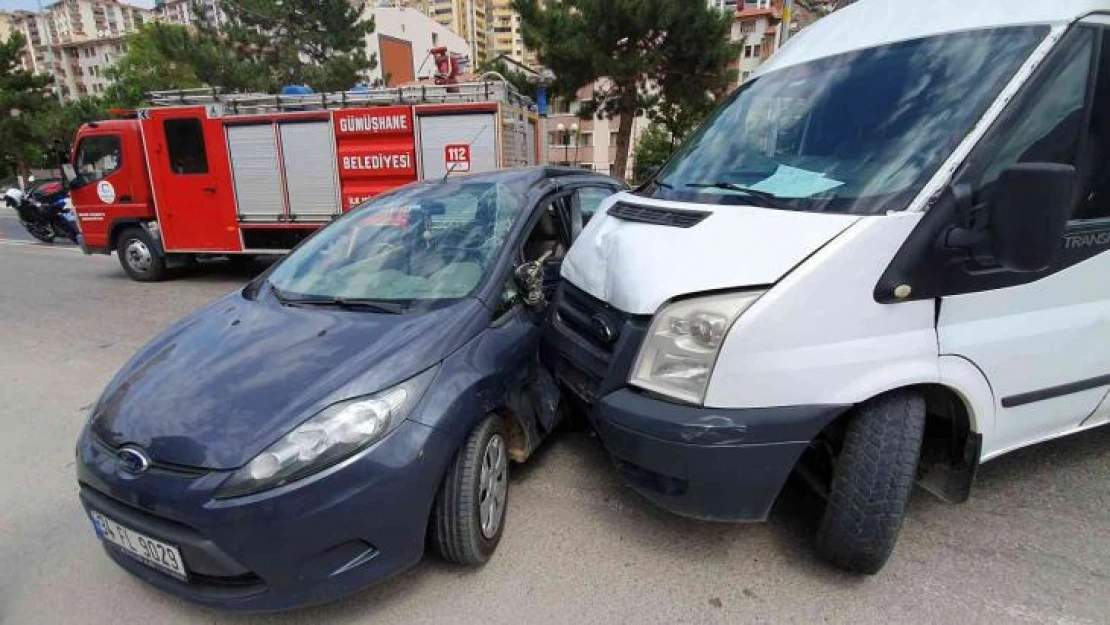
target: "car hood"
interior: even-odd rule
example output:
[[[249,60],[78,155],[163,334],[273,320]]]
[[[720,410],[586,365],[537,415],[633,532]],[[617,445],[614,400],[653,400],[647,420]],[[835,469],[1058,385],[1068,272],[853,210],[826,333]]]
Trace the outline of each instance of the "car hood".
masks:
[[[732,289],[772,284],[857,221],[857,216],[809,213],[731,205],[710,205],[646,199],[626,192],[609,199],[576,240],[562,265],[562,276],[577,287],[624,312],[647,315],[654,314],[661,304],[679,295],[723,289]],[[608,208],[618,202],[644,207],[707,212],[709,216],[693,227],[685,228],[630,221],[607,215]]]
[[[488,318],[480,301],[469,299],[423,314],[389,315],[327,309],[283,307],[270,300],[250,301],[235,293],[187,317],[143,348],[117,375],[105,391],[93,414],[92,431],[100,440],[114,447],[131,443],[145,449],[154,462],[210,469],[239,468],[291,429],[332,403],[382,390],[434,365],[478,333]]]

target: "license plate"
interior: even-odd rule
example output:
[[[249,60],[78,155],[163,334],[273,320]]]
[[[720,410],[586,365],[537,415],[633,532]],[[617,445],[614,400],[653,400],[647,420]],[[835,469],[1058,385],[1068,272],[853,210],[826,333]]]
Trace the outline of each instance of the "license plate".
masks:
[[[101,513],[92,511],[90,515],[95,530],[102,539],[114,545],[145,564],[183,580],[188,578],[179,549],[175,546],[155,539],[122,525]]]

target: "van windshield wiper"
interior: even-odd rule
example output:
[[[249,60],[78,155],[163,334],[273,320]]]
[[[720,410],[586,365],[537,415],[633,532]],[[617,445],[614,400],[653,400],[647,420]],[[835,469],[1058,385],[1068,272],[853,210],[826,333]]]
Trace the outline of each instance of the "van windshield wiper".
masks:
[[[767,203],[769,207],[778,208],[786,207],[781,197],[769,192],[754,189],[726,181],[720,181],[712,183],[689,183],[684,186],[691,188],[717,188],[736,192],[760,199]]]
[[[357,310],[387,314],[403,314],[407,311],[407,307],[398,303],[368,298],[350,298],[334,296],[309,296],[293,295],[282,291],[271,284],[271,288],[275,298],[284,306],[330,306],[350,310]]]

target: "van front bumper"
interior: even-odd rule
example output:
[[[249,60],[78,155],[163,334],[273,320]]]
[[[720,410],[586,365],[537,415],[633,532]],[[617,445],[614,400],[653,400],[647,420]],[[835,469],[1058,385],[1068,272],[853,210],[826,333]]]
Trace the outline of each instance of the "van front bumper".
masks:
[[[785,481],[808,444],[826,426],[851,406],[823,405],[735,409],[706,408],[674,404],[624,388],[602,397],[595,405],[593,419],[601,439],[616,462],[618,471],[626,483],[654,504],[677,514],[700,519],[745,522],[765,520]]]

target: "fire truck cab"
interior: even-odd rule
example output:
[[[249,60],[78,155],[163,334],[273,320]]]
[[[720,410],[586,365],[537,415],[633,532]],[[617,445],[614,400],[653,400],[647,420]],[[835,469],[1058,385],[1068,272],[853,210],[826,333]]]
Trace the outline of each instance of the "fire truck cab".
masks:
[[[160,281],[169,264],[190,262],[199,256],[248,256],[285,253],[316,230],[367,199],[410,182],[453,174],[539,164],[538,117],[530,111],[529,102],[505,82],[481,82],[436,86],[431,85],[328,94],[288,95],[219,95],[207,89],[152,93],[152,107],[135,111],[125,118],[89,123],[78,131],[72,158],[71,197],[81,226],[85,253],[118,254],[124,270],[136,281]]]

